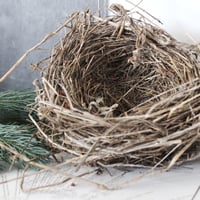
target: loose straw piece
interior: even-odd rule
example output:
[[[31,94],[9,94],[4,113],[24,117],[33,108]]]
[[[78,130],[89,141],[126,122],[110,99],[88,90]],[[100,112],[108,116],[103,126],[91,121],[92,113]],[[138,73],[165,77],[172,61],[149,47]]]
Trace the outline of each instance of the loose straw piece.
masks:
[[[74,15],[70,18],[60,26],[54,31],[48,34],[37,44],[24,53],[11,68],[0,78],[0,83],[2,82],[15,70],[22,62],[31,52],[35,50],[44,43],[59,32],[61,30],[69,23],[71,22],[71,21],[74,17]]]
[[[60,170],[55,167],[49,166],[39,163],[33,161],[29,159],[25,156],[17,152],[13,149],[1,143],[0,142],[0,147],[6,150],[14,155],[15,157],[20,159],[30,164],[31,165],[32,165],[41,169],[45,169],[46,171],[50,171],[54,173],[62,175],[68,177],[70,179],[74,179],[87,182],[88,183],[93,184],[97,186],[102,189],[109,190],[110,190],[107,186],[102,184],[96,183],[92,181],[82,178],[80,177],[82,176],[78,176],[71,174],[68,173]]]

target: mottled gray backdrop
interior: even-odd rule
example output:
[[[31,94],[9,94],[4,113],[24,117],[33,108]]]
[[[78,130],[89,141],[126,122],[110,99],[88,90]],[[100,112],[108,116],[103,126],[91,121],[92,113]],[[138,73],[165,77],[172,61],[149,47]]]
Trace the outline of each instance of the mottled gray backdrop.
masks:
[[[2,76],[19,58],[22,54],[34,45],[38,43],[45,35],[52,31],[62,23],[73,12],[79,10],[84,10],[90,7],[94,12],[98,10],[98,0],[0,0],[0,76]],[[25,89],[32,88],[32,81],[39,75],[35,72],[31,72],[30,63],[35,63],[50,53],[49,51],[43,51],[36,51],[23,61],[23,62],[6,81],[0,84],[0,90],[11,89]],[[59,38],[55,38],[49,41],[45,44],[45,48],[51,48]],[[100,0],[101,6],[103,9],[107,5],[106,0]]]

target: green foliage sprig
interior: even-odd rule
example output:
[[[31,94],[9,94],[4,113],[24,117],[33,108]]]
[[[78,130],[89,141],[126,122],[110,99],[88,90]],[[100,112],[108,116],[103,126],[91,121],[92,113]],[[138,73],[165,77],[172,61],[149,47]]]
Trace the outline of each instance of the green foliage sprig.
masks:
[[[48,149],[47,151],[47,146],[41,141],[36,139],[33,134],[36,130],[35,126],[29,125],[20,125],[10,124],[8,125],[0,124],[0,160],[4,161],[9,164],[14,163],[14,165],[20,168],[24,167],[26,163],[23,161],[15,158],[12,153],[8,151],[1,147],[1,144],[25,156],[31,160],[33,160],[36,162],[46,163],[48,161],[49,151]]]
[[[2,124],[14,122],[15,123],[27,123],[28,116],[29,110],[27,106],[33,103],[34,103],[35,96],[36,96],[34,91],[30,90],[22,91],[15,91],[11,90],[13,91],[6,91],[0,92],[0,123],[4,123]]]

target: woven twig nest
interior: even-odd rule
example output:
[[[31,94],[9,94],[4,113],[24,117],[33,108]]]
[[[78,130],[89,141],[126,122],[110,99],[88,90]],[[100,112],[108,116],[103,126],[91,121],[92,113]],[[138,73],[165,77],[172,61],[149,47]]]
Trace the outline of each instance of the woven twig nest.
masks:
[[[118,11],[114,16],[105,19],[93,16],[89,11],[82,13],[74,13],[69,23],[70,29],[60,43],[56,45],[52,56],[46,61],[40,83],[36,85],[37,93],[36,106],[40,121],[35,123],[38,128],[38,136],[46,140],[55,150],[67,152],[81,158],[77,162],[81,164],[124,167],[129,166],[171,166],[178,161],[183,161],[196,158],[199,154],[197,149],[200,142],[199,135],[200,124],[199,120],[200,108],[199,104],[200,94],[199,66],[196,58],[197,54],[193,50],[177,41],[163,30],[149,23],[146,18],[135,19],[128,15],[121,6],[116,5],[112,8]]]

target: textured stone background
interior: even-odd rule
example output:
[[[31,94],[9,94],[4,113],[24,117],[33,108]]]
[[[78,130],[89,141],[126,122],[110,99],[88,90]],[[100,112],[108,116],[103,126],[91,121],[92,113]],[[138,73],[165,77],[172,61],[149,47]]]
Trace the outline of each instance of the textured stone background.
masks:
[[[89,0],[85,1],[81,0],[0,0],[0,76],[2,76],[17,60],[22,54],[34,45],[38,43],[45,35],[52,31],[62,23],[73,12],[79,10],[83,10],[89,7],[96,12],[98,7],[98,0]],[[24,89],[33,87],[31,82],[39,75],[35,72],[31,72],[30,63],[35,63],[45,56],[50,54],[50,52],[45,50],[32,53],[27,59],[23,61],[19,68],[14,71],[11,76],[2,83],[0,83],[0,90],[11,89]],[[52,47],[55,42],[59,40],[60,35],[47,43],[44,48]],[[106,4],[106,0],[100,0],[102,8]]]

